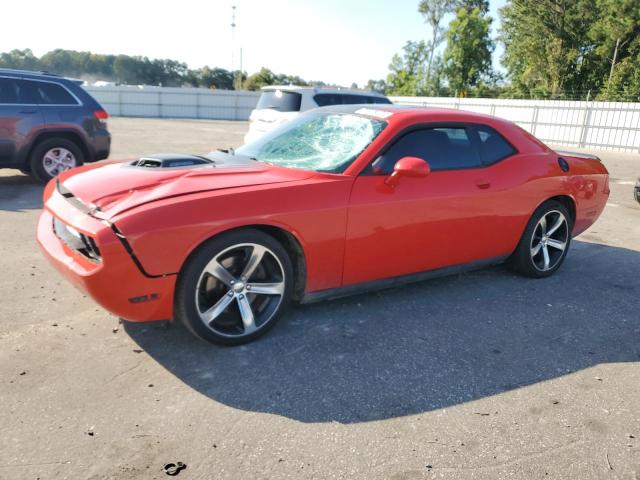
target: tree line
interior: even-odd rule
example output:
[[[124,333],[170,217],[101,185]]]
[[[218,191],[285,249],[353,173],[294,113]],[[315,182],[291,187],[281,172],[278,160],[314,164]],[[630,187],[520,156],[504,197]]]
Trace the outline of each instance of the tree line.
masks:
[[[640,2],[636,0],[512,0],[499,10],[501,21],[497,39],[505,48],[500,60],[506,72],[495,72],[491,60],[497,42],[489,35],[493,20],[488,14],[489,4],[488,0],[420,0],[418,10],[429,28],[427,40],[407,41],[402,52],[393,56],[386,79],[370,80],[366,87],[394,95],[439,96],[484,96],[516,98],[592,99],[640,101]],[[452,17],[447,27],[443,26],[444,19]]]
[[[37,58],[30,49],[0,53],[0,68],[45,71],[89,81],[102,80],[126,85],[187,86],[231,90],[236,89],[259,90],[262,86],[280,84],[310,85],[323,86],[327,84],[320,81],[307,81],[295,75],[277,74],[265,68],[251,75],[238,71],[233,72],[223,68],[206,66],[198,69],[189,69],[187,64],[172,59],[151,59],[140,56],[116,55],[107,55],[59,49],[53,50]]]
[[[390,95],[429,96],[479,96],[513,98],[589,99],[640,101],[640,0],[510,0],[499,12],[501,23],[496,40],[492,36],[488,0],[420,0],[416,13],[422,16],[427,26],[424,39],[407,41],[401,52],[392,57],[387,78],[369,81],[365,87]],[[191,69],[184,63],[175,60],[123,55],[106,55],[58,49],[51,51],[38,58],[28,49],[0,53],[0,67],[47,71],[88,80],[104,80],[133,85],[188,86],[221,89],[240,89],[257,90],[266,85],[286,84],[325,86],[323,81],[307,81],[295,75],[277,74],[266,68],[252,74],[215,67]],[[500,60],[505,72],[494,70],[492,56],[498,41],[505,49]]]

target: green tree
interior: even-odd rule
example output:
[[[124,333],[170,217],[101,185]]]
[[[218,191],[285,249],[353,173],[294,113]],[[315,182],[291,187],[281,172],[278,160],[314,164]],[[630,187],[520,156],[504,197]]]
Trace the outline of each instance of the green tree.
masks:
[[[470,12],[477,7],[482,15],[487,15],[489,8],[489,0],[457,0],[456,5],[455,4],[456,9],[463,8]]]
[[[394,95],[405,95],[412,96],[424,94],[424,80],[426,76],[426,62],[430,54],[427,44],[423,41],[416,42],[412,41],[408,41],[403,48],[403,55],[395,54],[389,66],[390,73],[388,75],[386,80],[387,86],[387,93]]]
[[[190,70],[185,63],[170,59],[150,59],[146,57],[123,55],[106,55],[59,49],[52,50],[38,59],[30,49],[0,53],[0,67],[30,70],[46,70],[52,73],[81,78],[89,81],[108,80],[123,84],[137,85],[141,84],[163,86],[179,86],[186,85],[222,89],[234,89],[236,78],[239,84],[245,84],[247,88],[258,89],[263,85],[282,84],[309,85],[306,81],[298,76],[285,74],[276,74],[265,68],[248,78],[245,72],[233,72],[220,68],[211,68],[207,66],[200,69]]]
[[[432,66],[435,56],[435,52],[444,39],[444,29],[441,25],[442,21],[447,14],[452,12],[456,6],[456,0],[421,0],[418,7],[418,11],[423,15],[425,23],[429,25],[431,29],[431,39],[426,46],[428,51],[427,64],[424,77],[427,83],[431,75]]]
[[[384,94],[387,90],[387,85],[384,79],[375,80],[371,79],[369,79],[365,87],[366,90],[369,90]]]
[[[593,42],[589,37],[588,33],[598,15],[597,0],[514,0],[500,10],[502,21],[500,37],[505,46],[505,51],[502,61],[506,68],[515,95],[527,97],[578,97],[597,85],[601,76],[601,70]]]
[[[276,75],[270,70],[264,67],[262,67],[259,71],[251,75],[245,80],[244,85],[244,89],[252,91],[257,90],[263,87],[276,84]]]
[[[284,74],[276,74],[270,70],[264,67],[262,67],[259,71],[247,77],[242,86],[247,90],[258,90],[264,86],[275,85],[292,85],[305,86],[309,84],[299,76],[295,76]]]
[[[234,88],[234,76],[232,72],[228,70],[216,67],[212,68],[206,66],[196,72],[197,82],[196,86],[201,86],[201,87],[218,89],[231,90]]]
[[[9,52],[1,53],[0,56],[0,67],[7,68],[27,70],[36,70],[40,68],[38,60],[30,49],[20,50],[16,49]]]
[[[594,87],[602,86],[599,97],[603,99],[636,101],[640,100],[640,6],[637,0],[598,0],[598,14],[589,31],[589,37],[595,46],[594,53],[597,57],[594,62],[592,73],[590,79]]]
[[[492,20],[487,16],[483,16],[477,7],[470,11],[463,8],[459,8],[446,33],[447,45],[443,55],[444,71],[450,89],[464,95],[471,89],[478,85],[483,76],[489,75],[491,71],[491,56],[494,46],[489,34]]]

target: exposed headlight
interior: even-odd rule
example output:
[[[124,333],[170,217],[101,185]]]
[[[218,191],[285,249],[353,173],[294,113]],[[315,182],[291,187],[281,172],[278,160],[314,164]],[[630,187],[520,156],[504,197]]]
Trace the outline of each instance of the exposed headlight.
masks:
[[[65,224],[57,218],[54,218],[53,223],[53,229],[56,235],[66,244],[71,248],[86,257],[94,261],[101,261],[100,251],[94,239],[81,233],[71,226]]]

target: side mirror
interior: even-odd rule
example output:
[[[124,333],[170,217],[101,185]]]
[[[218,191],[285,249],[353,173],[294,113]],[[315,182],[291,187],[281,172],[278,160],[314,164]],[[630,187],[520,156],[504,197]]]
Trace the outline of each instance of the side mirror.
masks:
[[[398,184],[401,177],[411,177],[415,178],[422,177],[426,177],[431,172],[430,167],[427,161],[420,158],[407,156],[402,158],[395,164],[393,173],[385,180],[385,184],[393,188]]]

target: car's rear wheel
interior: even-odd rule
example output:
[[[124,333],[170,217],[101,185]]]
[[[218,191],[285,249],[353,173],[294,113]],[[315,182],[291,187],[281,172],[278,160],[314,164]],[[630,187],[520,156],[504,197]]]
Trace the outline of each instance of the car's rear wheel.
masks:
[[[230,345],[237,345],[249,342],[259,337],[273,327],[287,306],[293,290],[293,273],[291,261],[284,247],[271,236],[252,228],[220,235],[202,246],[189,260],[181,272],[176,289],[175,306],[175,317],[181,321],[196,335],[208,341]]]
[[[52,138],[43,141],[36,145],[31,155],[30,162],[30,172],[39,181],[45,183],[58,175],[64,171],[82,165],[84,161],[84,156],[81,149],[73,142],[64,138]]]
[[[571,216],[564,204],[555,200],[551,200],[544,203],[535,211],[528,224],[516,250],[508,261],[509,265],[517,272],[530,277],[541,278],[552,275],[562,264],[568,251],[571,240],[572,221]]]

